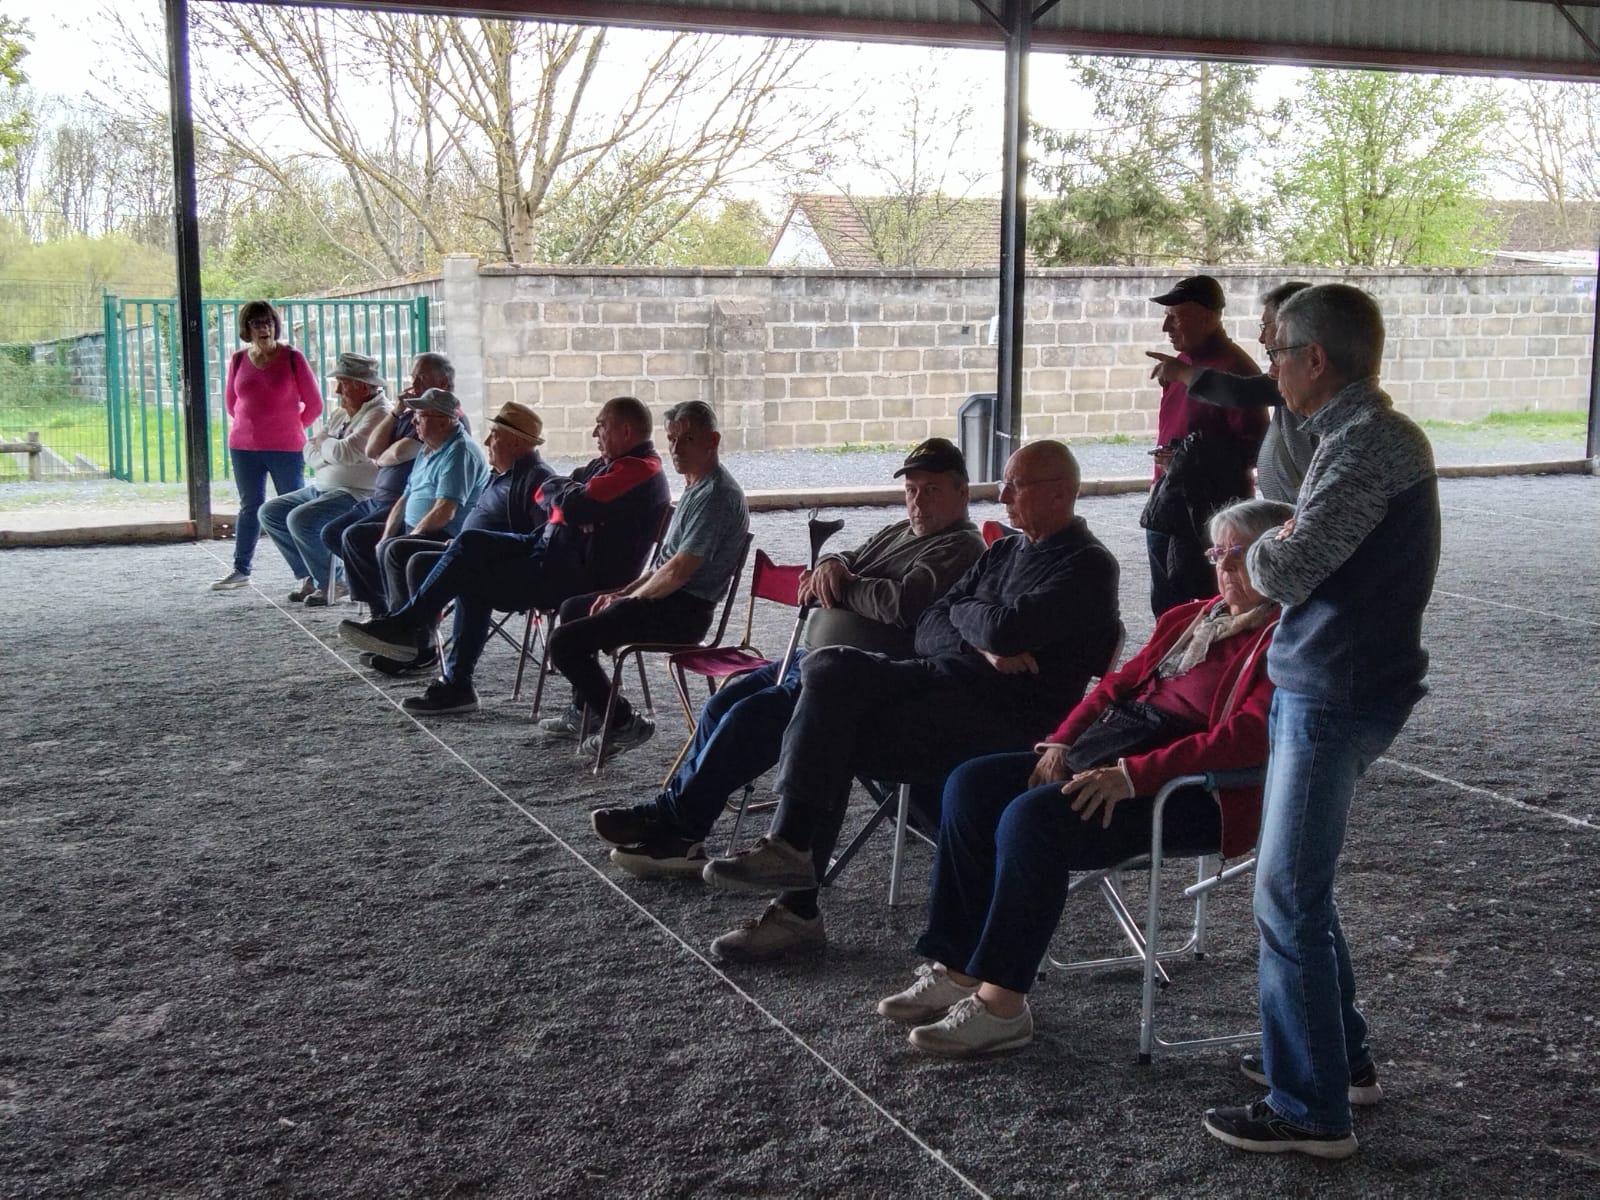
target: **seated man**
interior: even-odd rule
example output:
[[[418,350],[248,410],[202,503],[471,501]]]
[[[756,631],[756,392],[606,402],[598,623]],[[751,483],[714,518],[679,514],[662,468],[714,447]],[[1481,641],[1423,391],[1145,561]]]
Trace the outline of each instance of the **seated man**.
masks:
[[[384,384],[377,360],[365,355],[347,351],[340,354],[333,375],[340,404],[327,418],[324,430],[309,437],[303,453],[314,479],[309,486],[273,498],[261,506],[260,522],[297,578],[297,585],[287,598],[293,602],[309,602],[314,608],[326,603],[332,559],[321,538],[323,529],[373,494],[379,469],[366,450],[376,428],[385,421]]]
[[[842,644],[899,658],[915,656],[913,631],[922,612],[956,582],[983,552],[983,541],[967,514],[968,483],[964,460],[954,444],[936,437],[914,447],[895,477],[905,476],[906,518],[879,531],[857,549],[826,555],[801,579],[800,598],[817,606],[806,620],[804,645],[781,682],[777,663],[729,680],[701,709],[690,748],[678,773],[651,803],[593,812],[594,830],[614,847],[611,860],[639,878],[700,877],[706,860],[702,843],[732,794],[776,764],[783,734],[800,694],[801,662],[809,649]]]
[[[670,501],[670,492],[650,437],[652,421],[649,409],[634,397],[611,398],[600,410],[593,433],[601,455],[566,479],[546,478],[533,497],[548,518],[536,532],[524,534],[475,529],[456,538],[409,600],[391,615],[364,622],[342,621],[339,634],[359,647],[390,658],[410,659],[431,640],[433,627],[447,602],[456,601],[452,648],[445,675],[420,696],[405,701],[407,711],[440,715],[477,711],[478,701],[471,678],[489,636],[492,612],[553,608],[574,594],[619,586],[638,572]]]
[[[1016,450],[1005,466],[1000,495],[1012,523],[1022,534],[997,541],[947,594],[924,612],[916,631],[917,659],[899,660],[839,646],[817,650],[804,661],[800,699],[784,736],[775,789],[780,804],[771,829],[751,850],[707,863],[703,876],[710,884],[735,890],[783,892],[758,920],[749,919],[711,943],[718,958],[754,961],[820,948],[826,941],[816,895],[841,827],[855,775],[906,783],[938,785],[956,765],[980,754],[1028,749],[1081,697],[1090,677],[1104,668],[1118,640],[1117,562],[1074,513],[1080,475],[1072,452],[1059,442],[1041,440]]]
[[[462,535],[480,529],[526,535],[539,531],[548,516],[535,500],[536,492],[553,473],[536,448],[543,443],[541,418],[529,407],[510,400],[490,419],[485,444],[491,475],[462,525]],[[383,557],[386,595],[408,600],[420,587],[445,553],[434,539],[402,537],[386,541]],[[368,664],[384,674],[399,675],[434,670],[438,662],[435,640],[430,636],[412,659],[402,660],[376,654]]]
[[[383,578],[376,551],[391,509],[404,490],[415,460],[424,448],[416,430],[415,413],[406,403],[433,387],[453,391],[454,368],[445,354],[430,351],[417,355],[412,364],[410,382],[396,399],[393,410],[378,423],[368,438],[367,452],[379,468],[373,495],[324,527],[321,537],[327,552],[343,559],[346,580],[353,598],[370,605],[375,615],[384,612]]]
[[[550,645],[551,664],[573,685],[573,701],[565,712],[540,722],[541,731],[555,737],[577,737],[583,725],[581,705],[602,720],[612,699],[610,683],[598,661],[599,652],[632,642],[694,643],[704,636],[737,568],[749,521],[743,490],[718,460],[719,437],[714,411],[704,401],[689,401],[671,408],[665,416],[672,463],[687,483],[652,568],[622,589],[573,597],[564,603]],[[625,697],[617,696],[608,731],[598,730],[581,745],[586,752],[596,753],[602,734],[613,753],[636,747],[654,734],[654,722],[634,710]]]

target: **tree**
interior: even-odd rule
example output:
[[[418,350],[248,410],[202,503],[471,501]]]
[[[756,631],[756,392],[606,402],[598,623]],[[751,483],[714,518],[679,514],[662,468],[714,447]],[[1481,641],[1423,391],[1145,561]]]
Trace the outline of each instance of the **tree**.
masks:
[[[1570,211],[1571,204],[1600,202],[1600,95],[1593,84],[1575,84],[1525,80],[1508,86],[1501,97],[1506,116],[1498,172],[1515,184],[1534,191],[1558,209],[1568,241],[1573,245],[1586,244],[1591,227]]]
[[[1277,242],[1285,262],[1362,266],[1411,265],[1463,265],[1482,260],[1482,247],[1495,236],[1479,197],[1485,174],[1485,136],[1500,118],[1497,103],[1480,85],[1442,77],[1376,72],[1319,70],[1310,73],[1293,106],[1296,121],[1287,140],[1294,154],[1276,176]]]
[[[21,62],[28,52],[25,40],[28,35],[26,24],[0,15],[0,83],[5,94],[13,94],[27,83],[27,78],[21,67]],[[33,127],[30,110],[24,107],[0,112],[0,169],[7,169],[13,166],[15,149],[31,140]]]
[[[1035,123],[1030,134],[1034,147],[1031,174],[1047,194],[1030,220],[1029,243],[1036,261],[1044,265],[1113,263],[1131,265],[1189,260],[1213,264],[1246,252],[1259,223],[1238,175],[1247,149],[1266,138],[1278,113],[1260,110],[1253,97],[1258,68],[1218,63],[1088,58],[1073,60],[1078,83],[1092,96],[1095,127],[1060,131]]]
[[[825,141],[831,117],[811,113],[796,71],[808,49],[801,43],[400,14],[218,5],[193,8],[197,123],[280,194],[307,178],[337,170],[354,198],[359,234],[335,231],[350,253],[365,256],[370,276],[428,269],[447,253],[465,249],[516,261],[623,262],[647,258],[700,204],[718,200],[735,181],[796,170]],[[153,71],[163,60],[146,37],[143,55]]]

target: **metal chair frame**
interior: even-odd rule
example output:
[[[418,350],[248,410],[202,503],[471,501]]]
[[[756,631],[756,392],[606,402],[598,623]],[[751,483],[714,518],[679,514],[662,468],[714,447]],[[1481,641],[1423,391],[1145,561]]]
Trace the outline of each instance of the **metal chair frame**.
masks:
[[[1194,902],[1193,920],[1186,939],[1179,945],[1161,949],[1161,871],[1166,860],[1162,835],[1165,805],[1174,792],[1186,787],[1203,787],[1214,795],[1223,788],[1259,785],[1264,777],[1264,768],[1184,775],[1167,782],[1155,796],[1150,850],[1113,866],[1081,875],[1069,884],[1069,897],[1092,886],[1100,893],[1133,953],[1092,959],[1063,961],[1048,952],[1040,973],[1049,968],[1068,973],[1139,963],[1142,969],[1139,1047],[1139,1063],[1148,1064],[1156,1047],[1166,1050],[1189,1050],[1259,1042],[1260,1031],[1254,1031],[1167,1040],[1156,1033],[1155,996],[1158,989],[1165,989],[1172,981],[1162,962],[1191,953],[1198,959],[1205,957],[1209,895],[1220,885],[1255,870],[1254,852],[1227,867],[1215,852],[1196,857],[1197,881],[1183,890],[1183,897]],[[1146,872],[1149,891],[1144,922],[1140,923],[1121,893],[1124,872]]]

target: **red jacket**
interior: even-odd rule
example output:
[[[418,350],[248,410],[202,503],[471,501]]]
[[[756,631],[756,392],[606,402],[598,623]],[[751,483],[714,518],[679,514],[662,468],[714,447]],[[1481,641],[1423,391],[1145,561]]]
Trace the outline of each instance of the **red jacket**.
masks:
[[[1174,777],[1208,771],[1260,767],[1268,760],[1267,718],[1273,687],[1266,673],[1266,652],[1277,624],[1276,616],[1263,627],[1213,644],[1210,654],[1226,656],[1226,669],[1212,702],[1208,727],[1165,746],[1122,760],[1137,795],[1151,796]],[[1069,746],[1112,701],[1133,696],[1179,639],[1217,599],[1213,597],[1180,605],[1162,614],[1148,643],[1121,667],[1107,675],[1072,710],[1044,744]],[[1229,857],[1246,852],[1255,844],[1260,820],[1262,793],[1257,787],[1224,790],[1219,798],[1222,815],[1222,854]]]

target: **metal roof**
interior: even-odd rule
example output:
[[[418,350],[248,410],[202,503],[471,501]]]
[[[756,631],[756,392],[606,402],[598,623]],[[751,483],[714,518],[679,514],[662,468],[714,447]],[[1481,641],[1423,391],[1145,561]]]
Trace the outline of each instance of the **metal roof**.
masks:
[[[1032,40],[1034,50],[1212,58],[1313,65],[1397,68],[1577,79],[1600,79],[1600,0],[1061,0],[1036,3]],[[338,0],[338,7],[497,16],[518,15],[558,21],[987,47],[1003,46],[1000,16],[1004,0],[613,0]],[[318,0],[249,0],[278,6],[314,3]]]

